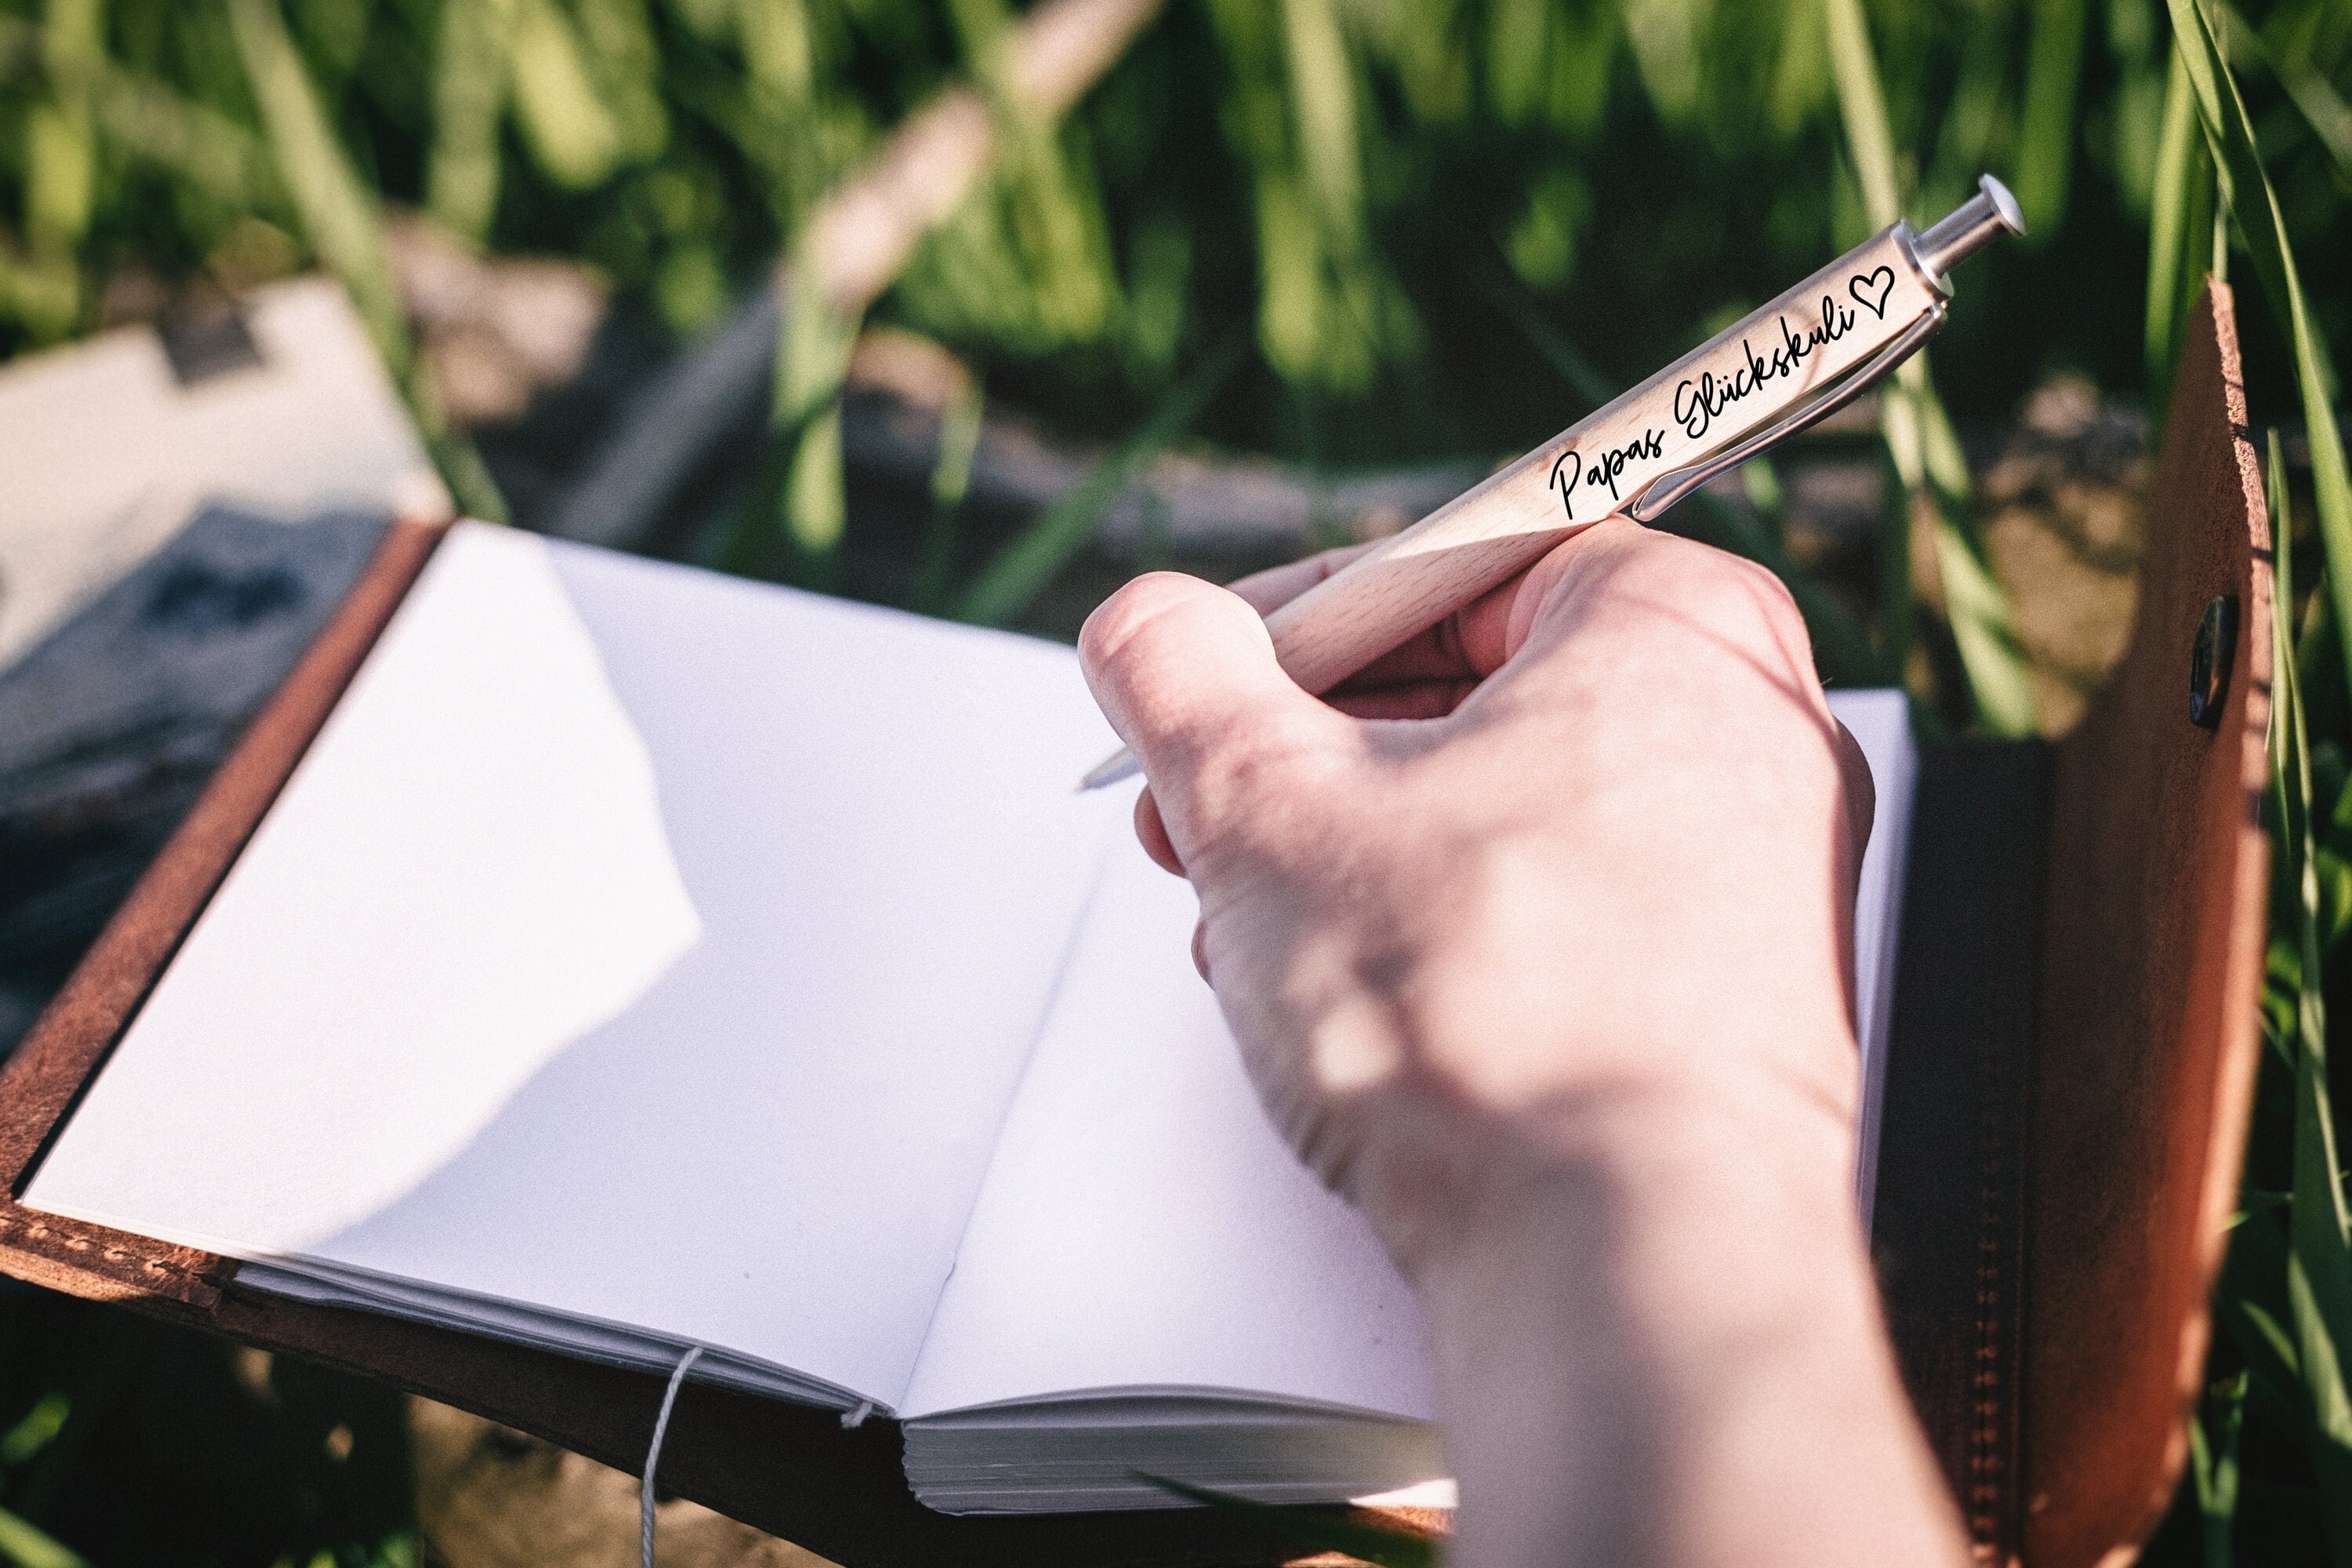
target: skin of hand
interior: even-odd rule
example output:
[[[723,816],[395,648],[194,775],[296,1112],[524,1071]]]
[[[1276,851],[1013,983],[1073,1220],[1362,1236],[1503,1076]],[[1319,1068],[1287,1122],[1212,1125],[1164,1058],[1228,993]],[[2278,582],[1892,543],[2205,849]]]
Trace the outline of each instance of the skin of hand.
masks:
[[[1614,519],[1574,535],[1526,572],[1318,700],[1283,675],[1260,617],[1346,561],[1331,554],[1223,588],[1168,573],[1138,578],[1095,612],[1080,638],[1086,677],[1148,775],[1136,826],[1148,852],[1194,884],[1202,910],[1193,945],[1274,1121],[1315,1169],[1365,1212],[1424,1302],[1462,1507],[1449,1559],[1459,1564],[1958,1563],[1959,1523],[1905,1399],[1885,1333],[1852,1194],[1859,1063],[1849,1004],[1852,899],[1872,811],[1867,767],[1823,702],[1802,625],[1782,586],[1760,567]]]

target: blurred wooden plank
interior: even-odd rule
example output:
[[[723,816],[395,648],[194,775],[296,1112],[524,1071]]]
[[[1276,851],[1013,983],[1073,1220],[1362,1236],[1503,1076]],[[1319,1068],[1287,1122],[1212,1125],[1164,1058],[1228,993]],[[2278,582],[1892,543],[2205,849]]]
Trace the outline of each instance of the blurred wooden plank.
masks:
[[[205,505],[220,502],[289,521],[332,510],[379,512],[435,521],[450,515],[450,501],[341,290],[328,279],[310,277],[261,289],[236,310],[165,333],[137,327],[9,363],[0,374],[0,666],[23,650],[163,544]]]
[[[14,1046],[166,841],[245,728],[283,682],[368,564],[386,527],[382,517],[327,516],[297,527],[223,510],[201,515],[173,541],[0,674],[0,1058]]]

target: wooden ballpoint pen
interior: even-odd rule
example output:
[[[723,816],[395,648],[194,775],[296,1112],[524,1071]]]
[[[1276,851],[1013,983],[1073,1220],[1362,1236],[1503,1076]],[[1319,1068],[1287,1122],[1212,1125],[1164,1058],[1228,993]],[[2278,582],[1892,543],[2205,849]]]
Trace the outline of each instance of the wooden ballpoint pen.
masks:
[[[2016,200],[1998,180],[1983,175],[1977,195],[1922,234],[1898,222],[1610,404],[1375,548],[1265,618],[1280,666],[1306,690],[1318,694],[1513,575],[1574,532],[1613,514],[1648,522],[1701,484],[1840,408],[1912,354],[1945,321],[1950,268],[2002,232],[2024,233]],[[1080,790],[1103,787],[1138,771],[1134,755],[1123,750],[1085,775]]]

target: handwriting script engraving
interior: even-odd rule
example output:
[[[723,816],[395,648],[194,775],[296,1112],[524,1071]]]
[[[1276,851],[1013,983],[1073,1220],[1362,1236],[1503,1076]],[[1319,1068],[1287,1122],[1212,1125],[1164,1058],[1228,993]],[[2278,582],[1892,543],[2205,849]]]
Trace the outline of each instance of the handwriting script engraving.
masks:
[[[1780,383],[1799,379],[1808,360],[1822,348],[1841,342],[1856,331],[1860,310],[1868,310],[1876,321],[1886,320],[1898,276],[1890,265],[1849,276],[1844,289],[1853,304],[1842,301],[1833,291],[1821,294],[1816,310],[1792,316],[1783,311],[1760,334],[1778,329],[1779,339],[1759,353],[1748,335],[1738,340],[1739,363],[1726,375],[1711,368],[1677,382],[1671,404],[1673,420],[1691,441],[1703,440],[1729,409]],[[1633,463],[1664,458],[1665,431],[1653,426],[1622,446],[1603,450],[1589,460],[1573,447],[1557,455],[1551,466],[1546,488],[1559,494],[1568,522],[1577,522],[1574,498],[1580,490],[1606,487],[1612,509],[1625,500],[1620,481]]]
[[[1568,521],[1576,521],[1571,497],[1580,483],[1607,486],[1613,502],[1622,502],[1618,481],[1631,461],[1646,458],[1654,459],[1663,456],[1664,432],[1654,426],[1623,446],[1600,453],[1587,470],[1577,449],[1571,448],[1560,454],[1553,463],[1547,487],[1559,491]]]
[[[1859,315],[1854,309],[1840,303],[1832,294],[1822,295],[1817,320],[1799,331],[1784,314],[1775,319],[1781,338],[1768,356],[1758,353],[1746,337],[1740,341],[1744,363],[1728,376],[1718,377],[1712,370],[1678,383],[1673,404],[1674,417],[1692,439],[1702,438],[1727,407],[1763,390],[1770,383],[1797,375],[1807,358],[1822,346],[1838,342],[1853,331]],[[1868,273],[1855,275],[1848,280],[1848,292],[1858,304],[1870,309],[1877,319],[1884,320],[1896,279],[1892,267],[1883,265]]]

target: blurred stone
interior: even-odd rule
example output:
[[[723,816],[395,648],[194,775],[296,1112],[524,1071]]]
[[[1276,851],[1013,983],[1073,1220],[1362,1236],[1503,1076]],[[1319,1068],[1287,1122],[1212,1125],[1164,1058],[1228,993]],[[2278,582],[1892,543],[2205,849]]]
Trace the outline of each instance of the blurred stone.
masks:
[[[845,384],[853,392],[886,393],[903,402],[936,414],[970,394],[973,378],[964,362],[933,340],[897,327],[869,328],[859,336],[846,369]]]
[[[1884,524],[1886,504],[1885,463],[1874,452],[1860,456],[1793,455],[1780,464],[1783,525],[1790,554],[1809,569],[1825,566],[1843,554],[1874,542]]]
[[[479,1417],[422,1398],[410,1401],[419,1534],[429,1561],[453,1568],[635,1568],[639,1562],[639,1489],[637,1479]],[[656,1502],[656,1558],[665,1568],[830,1568],[824,1559],[687,1500]]]
[[[2098,424],[2102,409],[2097,389],[2085,379],[2077,375],[2060,374],[2029,395],[2021,420],[2026,430],[2039,437],[2060,441],[2078,439]]]
[[[425,218],[409,216],[386,225],[387,247],[403,299],[422,340],[422,356],[452,422],[468,426],[520,417],[539,391],[570,383],[581,374],[606,310],[607,294],[602,279],[585,267],[556,260],[483,256]]]
[[[172,300],[172,289],[158,273],[137,264],[126,264],[108,273],[101,289],[97,311],[100,329],[105,331],[122,326],[151,322],[161,316]]]
[[[2149,464],[2149,433],[2144,413],[2107,403],[2086,380],[2064,375],[2037,387],[1979,480],[1986,544],[1995,571],[2011,594],[2020,638],[2030,658],[2042,731],[2054,736],[2069,730],[2124,650],[2132,624]]]
[[[430,335],[421,352],[423,363],[452,419],[466,426],[509,420],[521,416],[534,389],[529,375],[519,370],[515,358],[497,334],[472,324],[460,322]]]

